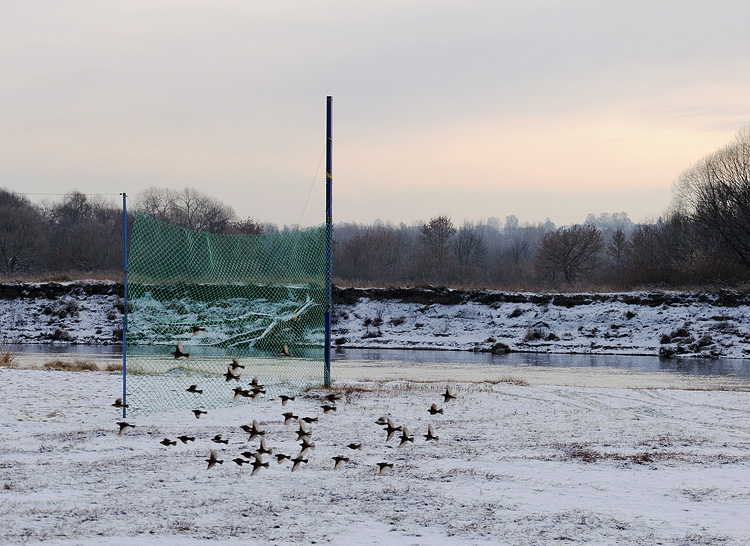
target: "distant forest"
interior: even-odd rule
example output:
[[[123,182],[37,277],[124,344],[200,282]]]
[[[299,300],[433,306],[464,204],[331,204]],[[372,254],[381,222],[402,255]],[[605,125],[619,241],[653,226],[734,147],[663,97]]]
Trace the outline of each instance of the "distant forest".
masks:
[[[746,288],[750,279],[750,129],[742,129],[732,143],[711,154],[684,172],[675,183],[672,203],[663,216],[654,224],[634,224],[625,213],[589,215],[582,224],[558,227],[550,221],[537,224],[520,224],[515,216],[458,224],[444,214],[412,225],[376,222],[372,224],[338,223],[334,225],[334,283],[340,286],[409,286],[428,285],[505,290],[603,291],[654,288]],[[72,190],[58,202],[36,205],[23,195],[0,188],[0,280],[44,280],[86,278],[122,279],[123,248],[121,204]],[[175,190],[151,188],[137,195],[129,207],[186,228],[217,233],[252,234],[296,228],[238,219],[232,207],[193,189]]]

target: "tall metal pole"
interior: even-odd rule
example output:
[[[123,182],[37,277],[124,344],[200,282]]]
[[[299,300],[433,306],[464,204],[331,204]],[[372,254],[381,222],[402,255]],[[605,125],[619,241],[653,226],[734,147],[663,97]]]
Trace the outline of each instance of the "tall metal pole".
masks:
[[[124,252],[124,308],[122,334],[123,367],[122,394],[123,405],[127,405],[126,383],[127,373],[127,345],[126,341],[127,329],[128,288],[128,255],[127,232],[127,226],[126,193],[123,192],[123,230]],[[126,418],[126,408],[123,406],[123,418]]]
[[[324,384],[328,387],[331,383],[331,319],[332,297],[332,249],[333,239],[332,208],[332,183],[333,179],[332,158],[333,147],[332,134],[332,108],[333,96],[327,96],[326,135],[326,296],[325,319],[325,342],[324,351],[325,359]]]

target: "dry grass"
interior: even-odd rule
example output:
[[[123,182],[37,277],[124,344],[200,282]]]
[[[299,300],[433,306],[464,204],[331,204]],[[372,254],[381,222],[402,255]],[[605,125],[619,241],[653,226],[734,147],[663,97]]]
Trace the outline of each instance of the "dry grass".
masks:
[[[15,367],[16,365],[14,362],[15,358],[18,354],[18,352],[9,350],[7,348],[4,340],[0,339],[0,366],[7,367]]]
[[[77,359],[71,362],[57,359],[59,360],[48,361],[43,366],[48,369],[62,371],[99,371],[99,367],[94,362]]]

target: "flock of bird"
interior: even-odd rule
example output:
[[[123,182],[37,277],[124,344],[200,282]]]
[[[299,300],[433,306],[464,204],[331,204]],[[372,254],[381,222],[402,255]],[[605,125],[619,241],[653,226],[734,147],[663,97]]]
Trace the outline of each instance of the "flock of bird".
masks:
[[[312,430],[309,426],[319,421],[319,417],[300,417],[290,410],[281,414],[283,424],[288,426],[294,421],[298,421],[297,437],[300,447],[299,453],[295,456],[284,454],[267,447],[265,434],[257,420],[253,420],[251,425],[241,425],[239,429],[250,435],[248,442],[259,438],[259,445],[254,451],[248,450],[243,451],[230,461],[240,466],[248,464],[252,467],[251,476],[256,474],[263,468],[269,468],[269,462],[263,460],[264,455],[273,456],[280,465],[286,460],[290,461],[292,473],[309,460],[309,455],[316,447],[312,437]],[[415,441],[406,426],[395,424],[390,417],[383,415],[375,423],[383,427],[386,434],[385,442],[389,442],[400,431],[398,448]],[[264,385],[260,383],[258,377],[253,377],[246,389],[239,385],[234,388],[234,401],[241,397],[248,397],[254,400],[261,394],[265,394]],[[233,381],[239,382],[242,376],[239,370],[245,368],[237,358],[232,358],[224,375],[226,382]],[[331,391],[321,399],[323,414],[329,414],[337,411],[336,403],[341,400],[342,395]],[[165,438],[158,443],[167,446],[176,446],[178,440],[184,444],[196,441],[194,436],[180,435],[174,440]],[[207,460],[207,470],[224,463],[216,449],[212,449]],[[332,457],[334,470],[338,469],[345,463],[351,461],[348,456],[340,454]],[[439,438],[433,425],[429,424],[424,440],[437,442]],[[393,469],[394,463],[383,461],[377,463],[377,474],[382,475],[389,469]],[[177,358],[188,358],[190,354],[183,351],[182,343],[177,343],[173,355]],[[123,435],[127,430],[136,426],[124,421],[118,421],[119,435]],[[448,403],[456,398],[448,385],[443,396],[443,402]],[[218,434],[211,438],[212,443],[228,445],[229,440]],[[433,403],[427,410],[430,415],[443,414],[444,410]],[[185,391],[197,395],[203,395],[203,390],[193,383]],[[280,395],[281,406],[287,406],[288,402],[296,400],[294,396]],[[362,450],[362,443],[352,442],[346,446],[350,451]],[[111,405],[117,408],[128,408],[121,397]],[[195,408],[192,412],[197,419],[208,412]],[[285,344],[280,354],[286,356],[291,356]],[[197,333],[195,326],[192,332]]]

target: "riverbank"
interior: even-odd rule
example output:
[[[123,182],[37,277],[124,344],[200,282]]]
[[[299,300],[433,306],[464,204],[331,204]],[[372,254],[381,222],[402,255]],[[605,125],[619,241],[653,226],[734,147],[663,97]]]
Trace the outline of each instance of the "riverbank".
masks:
[[[395,348],[469,350],[495,352],[511,351],[590,354],[616,354],[750,358],[750,295],[728,291],[714,293],[646,292],[600,294],[539,294],[452,290],[436,288],[368,289],[334,288],[333,345],[347,348]],[[123,302],[121,284],[96,281],[63,283],[0,283],[0,338],[17,343],[115,344],[121,342]]]

